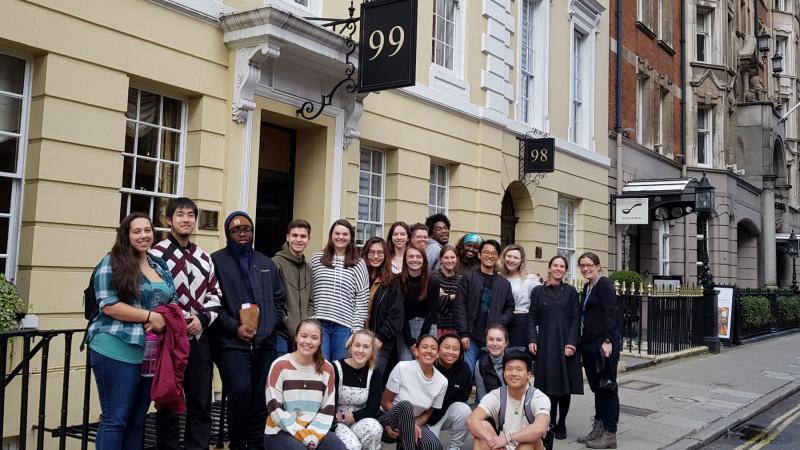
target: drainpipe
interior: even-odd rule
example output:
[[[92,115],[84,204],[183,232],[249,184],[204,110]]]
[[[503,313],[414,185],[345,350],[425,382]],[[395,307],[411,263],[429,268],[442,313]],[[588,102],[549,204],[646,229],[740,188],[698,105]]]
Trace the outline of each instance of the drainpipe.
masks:
[[[688,284],[691,264],[690,265],[689,251],[692,237],[696,237],[696,233],[692,234],[690,230],[689,215],[684,215],[684,228],[683,232],[684,236],[684,261],[683,263],[684,283]],[[681,178],[688,178],[687,164],[683,164],[681,170]]]
[[[623,47],[622,43],[623,39],[622,14],[622,0],[616,0],[616,62],[615,114],[616,150],[616,191],[617,195],[621,195],[623,187],[622,166],[622,142],[623,134],[621,109],[622,101],[622,63]],[[623,238],[619,228],[616,224],[615,226],[616,260],[616,269],[621,271],[622,265],[622,260]]]
[[[686,40],[685,36],[686,32],[686,2],[680,1],[681,25],[680,39],[681,69],[680,73],[681,79],[680,83],[681,87],[681,111],[682,115],[680,124],[681,132],[681,146],[683,161],[681,172],[681,178],[688,178],[686,147],[686,123],[688,115],[686,76],[687,69]],[[684,217],[684,244],[683,249],[684,255],[683,259],[684,263],[683,274],[684,272],[684,280],[688,280],[690,272],[690,262],[689,252],[692,234],[690,231],[689,220],[688,215]]]

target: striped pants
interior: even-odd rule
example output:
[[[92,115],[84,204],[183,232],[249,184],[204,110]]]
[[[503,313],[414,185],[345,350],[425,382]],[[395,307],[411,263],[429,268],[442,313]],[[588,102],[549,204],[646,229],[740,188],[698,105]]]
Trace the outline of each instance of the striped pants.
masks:
[[[391,410],[381,415],[378,419],[379,423],[383,426],[388,426],[398,430],[400,435],[399,449],[401,444],[403,450],[443,450],[442,445],[437,435],[426,425],[421,428],[421,437],[418,443],[415,439],[415,426],[413,408],[409,401],[402,401],[393,406]],[[388,438],[384,435],[384,442],[393,442]]]

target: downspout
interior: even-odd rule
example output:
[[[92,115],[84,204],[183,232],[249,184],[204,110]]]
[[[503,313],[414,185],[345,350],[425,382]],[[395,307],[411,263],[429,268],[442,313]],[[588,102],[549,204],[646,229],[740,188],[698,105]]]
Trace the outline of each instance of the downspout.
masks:
[[[688,115],[688,105],[686,99],[687,94],[686,75],[688,57],[685,53],[686,49],[686,2],[680,1],[681,27],[680,38],[681,70],[680,74],[681,78],[681,109],[682,115],[680,124],[681,132],[681,148],[683,160],[681,171],[681,178],[688,178],[687,164],[686,137],[686,123]],[[684,244],[683,248],[684,256],[683,258],[684,264],[683,272],[685,280],[688,280],[691,268],[689,253],[691,238],[694,234],[690,232],[689,216],[687,214],[684,218]]]
[[[623,74],[622,70],[623,38],[622,15],[622,0],[616,0],[616,52],[615,109],[616,154],[616,195],[621,195],[623,187],[622,164],[622,135],[623,133],[621,108],[622,100],[622,80]],[[616,270],[621,270],[623,265],[622,263],[623,237],[617,225],[614,225],[616,238],[615,240],[616,248]]]

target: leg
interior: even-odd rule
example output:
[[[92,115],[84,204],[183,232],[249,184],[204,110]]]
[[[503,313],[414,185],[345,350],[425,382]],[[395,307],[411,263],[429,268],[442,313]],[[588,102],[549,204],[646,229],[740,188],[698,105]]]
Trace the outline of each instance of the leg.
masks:
[[[551,408],[550,415],[552,422],[556,422],[557,417],[558,413],[558,407],[559,403],[558,400],[559,396],[555,395],[547,394],[551,404]]]
[[[596,393],[596,397],[601,397],[597,399],[600,407],[598,411],[606,431],[612,433],[616,433],[619,419],[619,412],[620,408],[619,401],[618,392],[614,392],[606,390]],[[619,358],[619,352],[617,349],[609,358],[606,375],[610,380],[616,382],[616,371]]]
[[[139,376],[136,384],[135,395],[123,437],[122,450],[139,450],[144,448],[144,428],[146,416],[151,403],[151,392],[152,378],[147,378]],[[137,372],[141,369],[136,368]]]
[[[566,418],[568,414],[571,402],[571,394],[563,394],[559,396],[559,404],[560,414],[558,418],[557,425],[559,427],[564,428],[565,424]]]
[[[199,341],[194,339],[190,340],[191,349],[184,380],[184,387],[187,404],[187,409],[184,440],[186,450],[207,450],[209,446],[211,425],[211,381],[212,373],[210,349],[206,332]]]
[[[276,358],[284,355],[289,352],[289,347],[287,339],[280,335],[278,335],[276,341],[276,346],[275,350]]]
[[[117,450],[122,448],[127,423],[136,398],[140,376],[140,365],[124,363],[104,356],[90,349],[90,365],[95,376],[101,410],[101,416],[97,434],[96,446],[97,450]]]
[[[263,444],[264,448],[272,449],[293,450],[307,450],[307,448],[298,440],[284,431],[281,431],[273,435],[264,435],[263,440]]]
[[[442,444],[437,435],[432,432],[430,428],[425,424],[421,429],[421,437],[418,443],[416,448],[423,450],[443,450]]]
[[[178,450],[179,446],[180,433],[179,424],[179,416],[168,409],[158,409],[155,414],[156,434],[156,446],[157,450]],[[186,398],[188,404],[190,398],[187,393]]]
[[[319,450],[348,450],[346,446],[342,442],[333,432],[328,432],[325,437],[319,444],[317,448]],[[264,448],[270,448],[269,446]]]
[[[332,354],[331,352],[332,348],[333,330],[333,323],[323,320],[321,322],[323,328],[322,333],[322,349],[323,355],[327,361],[336,361],[332,358]]]
[[[334,324],[333,336],[331,342],[332,347],[331,350],[333,361],[343,359],[347,357],[347,353],[346,344],[352,333],[350,328],[338,324]]]
[[[366,418],[355,423],[352,427],[352,431],[357,437],[363,450],[380,450],[381,444],[381,436],[383,432],[383,428],[377,420],[372,418]]]
[[[404,450],[412,450],[416,448],[414,436],[415,432],[414,424],[415,425],[412,405],[407,401],[403,401],[394,405],[392,409],[379,417],[378,421],[383,426],[387,426],[399,430],[400,438]]]
[[[457,402],[450,405],[447,410],[444,417],[436,424],[439,427],[429,427],[438,437],[440,430],[450,430],[450,440],[447,448],[451,450],[461,449],[468,437],[468,431],[466,423],[467,418],[471,412],[471,408],[465,403]]]
[[[349,426],[340,422],[336,427],[335,434],[348,450],[362,450],[362,445],[360,440]]]
[[[480,354],[480,348],[475,342],[471,342],[469,349],[465,350],[464,356],[464,360],[470,370],[474,373],[475,366]]]
[[[398,359],[401,361],[409,361],[414,360],[414,357],[411,348],[403,343],[399,343],[398,350]]]
[[[487,442],[483,440],[480,436],[473,435],[474,444],[473,447],[474,450],[490,450]],[[481,422],[481,427],[485,433],[488,433],[496,436],[497,434],[492,424],[485,420]]]
[[[216,356],[216,362],[227,398],[226,403],[228,434],[230,438],[229,449],[244,449],[247,436],[248,424],[252,414],[251,407],[252,402],[251,381],[251,365],[249,355],[249,351],[237,349],[221,349]]]
[[[274,335],[265,342],[264,347],[251,353],[250,358],[251,370],[250,374],[251,378],[251,397],[252,413],[249,418],[248,435],[248,448],[253,449],[260,449],[262,444],[267,413],[265,391],[269,370],[271,365],[274,360],[274,343],[275,337]]]

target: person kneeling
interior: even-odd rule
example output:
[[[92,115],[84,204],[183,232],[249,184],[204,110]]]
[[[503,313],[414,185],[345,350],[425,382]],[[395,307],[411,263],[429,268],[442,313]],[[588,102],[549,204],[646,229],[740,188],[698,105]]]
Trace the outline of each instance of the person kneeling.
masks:
[[[501,450],[510,445],[518,450],[544,450],[543,439],[546,435],[550,421],[550,401],[544,393],[529,385],[528,381],[532,371],[532,361],[528,355],[519,351],[512,351],[505,354],[503,375],[507,385],[492,391],[484,397],[478,406],[468,417],[467,424],[470,432],[474,438],[474,450]]]

